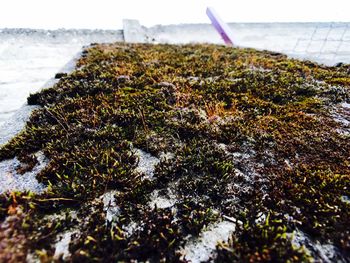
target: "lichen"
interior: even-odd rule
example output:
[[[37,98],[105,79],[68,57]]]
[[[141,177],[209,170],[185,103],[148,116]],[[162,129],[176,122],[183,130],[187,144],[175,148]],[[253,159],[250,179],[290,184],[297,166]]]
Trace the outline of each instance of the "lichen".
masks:
[[[159,261],[182,262],[200,257],[183,254],[183,248],[195,247],[216,226],[223,226],[225,235],[216,238],[209,235],[211,252],[203,260],[220,262],[265,261],[279,262],[292,261],[333,260],[346,261],[350,256],[350,208],[348,200],[350,195],[350,144],[348,128],[341,120],[349,120],[349,66],[327,67],[310,62],[290,59],[283,54],[213,45],[159,45],[114,43],[94,45],[85,49],[73,73],[62,75],[54,86],[28,97],[28,103],[42,106],[34,111],[24,130],[0,149],[0,163],[18,160],[18,167],[13,168],[24,179],[28,173],[35,173],[38,182],[45,191],[30,192],[32,188],[9,189],[0,196],[0,245],[7,248],[0,251],[0,261],[12,260],[23,261],[27,258],[36,258],[45,261]],[[296,246],[292,236],[298,231],[309,238],[310,242]],[[48,162],[41,166],[35,155],[40,151]],[[62,251],[56,244],[65,240]],[[319,253],[324,247],[328,253]]]

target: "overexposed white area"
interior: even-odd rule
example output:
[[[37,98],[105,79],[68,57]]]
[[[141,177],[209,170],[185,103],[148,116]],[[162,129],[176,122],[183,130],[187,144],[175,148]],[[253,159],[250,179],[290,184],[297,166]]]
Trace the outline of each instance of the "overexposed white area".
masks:
[[[42,28],[46,29],[63,28],[87,28],[120,29],[122,25],[122,19],[126,18],[139,19],[142,25],[149,26],[160,24],[203,23],[208,22],[205,12],[206,6],[213,6],[226,22],[303,22],[340,21],[349,22],[350,0],[283,0],[239,0],[235,1],[221,0],[181,0],[173,1],[151,0],[146,1],[134,0],[123,1],[109,0],[94,0],[90,1],[78,0],[54,0],[50,1],[44,0],[12,0],[10,1],[2,1],[0,12],[0,27]]]
[[[29,94],[33,93],[43,86],[50,77],[54,77],[55,73],[76,53],[82,49],[80,45],[69,45],[62,44],[59,49],[53,45],[49,45],[42,43],[35,43],[27,45],[22,39],[12,39],[14,40],[0,43],[0,102],[5,101],[7,103],[0,103],[0,124],[8,117],[24,104]]]

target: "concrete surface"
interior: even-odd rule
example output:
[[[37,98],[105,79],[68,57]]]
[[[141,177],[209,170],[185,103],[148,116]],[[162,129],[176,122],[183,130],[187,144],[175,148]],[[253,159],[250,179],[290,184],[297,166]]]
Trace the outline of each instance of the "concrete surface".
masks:
[[[49,87],[51,83],[47,83],[74,55],[81,51],[82,47],[93,42],[106,42],[123,41],[123,35],[121,30],[117,31],[87,30],[57,30],[53,31],[22,29],[0,29],[0,126],[24,104],[29,94],[37,91],[43,87]]]

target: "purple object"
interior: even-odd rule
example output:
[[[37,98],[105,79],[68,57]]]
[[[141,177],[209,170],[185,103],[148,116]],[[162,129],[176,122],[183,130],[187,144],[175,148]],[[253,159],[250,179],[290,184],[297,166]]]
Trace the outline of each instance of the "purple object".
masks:
[[[221,36],[225,42],[226,45],[233,46],[233,34],[231,30],[227,24],[220,18],[216,12],[212,7],[208,7],[206,11],[207,16],[208,16],[212,23],[212,24]]]

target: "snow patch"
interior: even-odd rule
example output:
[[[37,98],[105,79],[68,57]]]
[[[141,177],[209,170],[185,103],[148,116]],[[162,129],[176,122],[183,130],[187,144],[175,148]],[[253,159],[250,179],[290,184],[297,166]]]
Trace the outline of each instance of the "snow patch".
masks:
[[[183,250],[183,254],[185,255],[185,259],[190,261],[193,263],[197,263],[209,260],[213,255],[218,241],[227,241],[231,234],[234,232],[236,224],[227,221],[223,221],[212,225],[205,231],[200,234],[199,238],[192,240],[188,242]]]
[[[135,169],[139,172],[145,174],[148,179],[152,179],[154,173],[155,167],[160,161],[159,159],[144,151],[140,149],[135,149],[135,153],[137,157],[138,155],[139,160],[138,165],[139,166]]]
[[[35,165],[31,171],[28,171],[23,174],[18,174],[16,170],[21,164],[19,160],[15,156],[15,158],[9,160],[5,160],[0,162],[0,181],[2,182],[0,185],[0,194],[9,191],[21,191],[19,192],[30,191],[39,194],[43,193],[46,189],[45,185],[39,183],[37,179],[36,180],[36,175],[44,169],[48,163],[48,161],[42,152],[40,151],[34,154],[38,160],[38,164]]]

